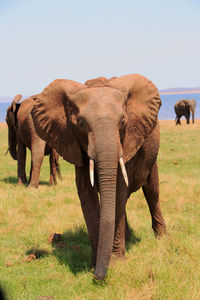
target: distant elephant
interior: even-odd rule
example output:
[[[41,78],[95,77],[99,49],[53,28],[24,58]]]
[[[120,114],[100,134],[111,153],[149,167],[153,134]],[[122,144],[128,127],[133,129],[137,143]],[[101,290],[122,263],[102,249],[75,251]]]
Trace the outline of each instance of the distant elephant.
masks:
[[[32,115],[37,134],[49,144],[54,146],[59,154],[67,161],[75,165],[76,181],[77,188],[92,247],[92,264],[95,268],[95,278],[99,280],[105,278],[112,251],[119,257],[125,255],[125,237],[126,219],[125,206],[130,194],[142,187],[152,216],[152,226],[156,235],[160,236],[166,232],[166,226],[160,209],[157,158],[157,154],[159,147],[159,125],[157,121],[158,112],[161,102],[158,90],[151,81],[138,74],[132,74],[109,80],[91,80],[83,84],[70,80],[58,79],[49,84],[37,98],[32,111]],[[98,191],[101,195],[99,204]]]
[[[29,185],[34,187],[38,187],[39,181],[40,170],[44,156],[50,154],[50,177],[49,184],[52,185],[56,183],[57,172],[60,178],[59,163],[58,165],[59,156],[54,148],[47,145],[45,141],[40,138],[36,133],[31,115],[31,111],[33,107],[37,95],[31,97],[25,100],[20,103],[18,103],[21,99],[23,95],[16,95],[11,105],[8,107],[7,112],[6,120],[8,127],[8,141],[9,147],[8,149],[13,159],[18,161],[18,184],[24,183],[23,184],[27,183],[25,168],[26,162],[26,147],[31,150],[31,169],[30,174]]]
[[[176,117],[175,119],[176,125],[179,124],[181,124],[180,119],[184,115],[187,121],[187,124],[191,123],[190,122],[190,110],[192,113],[192,122],[194,125],[194,116],[196,105],[196,101],[193,99],[189,100],[187,99],[184,99],[177,101],[174,106],[175,114],[176,112]]]

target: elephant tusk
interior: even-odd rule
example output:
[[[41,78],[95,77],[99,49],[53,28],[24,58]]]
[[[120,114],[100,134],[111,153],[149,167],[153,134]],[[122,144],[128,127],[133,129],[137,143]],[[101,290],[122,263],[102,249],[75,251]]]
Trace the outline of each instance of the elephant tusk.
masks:
[[[90,181],[93,188],[94,185],[94,161],[91,159],[90,158],[89,165],[89,169],[90,177]]]
[[[128,188],[129,183],[128,182],[128,178],[126,170],[123,159],[121,156],[119,160],[121,168],[124,179],[127,186]]]

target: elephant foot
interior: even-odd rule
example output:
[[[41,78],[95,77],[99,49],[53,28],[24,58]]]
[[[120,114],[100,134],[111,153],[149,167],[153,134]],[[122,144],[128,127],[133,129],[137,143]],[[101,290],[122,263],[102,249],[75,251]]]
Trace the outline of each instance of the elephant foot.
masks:
[[[27,184],[27,180],[24,180],[18,179],[18,183],[16,184],[21,185],[26,185]]]
[[[49,185],[52,186],[57,184],[56,176],[52,174],[50,174]]]
[[[34,188],[38,188],[39,184],[31,184],[31,182],[28,186],[28,189]]]
[[[51,186],[57,185],[57,181],[51,180],[49,182],[50,187]]]
[[[89,268],[91,269],[95,269],[96,265],[97,255],[97,245],[96,247],[92,247],[91,251],[92,249],[92,255],[91,262]]]
[[[166,228],[166,226],[164,225],[158,224],[160,225],[158,225],[155,227],[152,226],[153,228],[154,233],[155,237],[159,239],[160,238],[166,235],[168,235]]]
[[[96,263],[95,265],[92,263],[91,263],[88,268],[89,271],[94,271],[96,266]]]
[[[89,270],[94,270],[96,266],[96,256],[94,259],[93,257],[89,266]]]

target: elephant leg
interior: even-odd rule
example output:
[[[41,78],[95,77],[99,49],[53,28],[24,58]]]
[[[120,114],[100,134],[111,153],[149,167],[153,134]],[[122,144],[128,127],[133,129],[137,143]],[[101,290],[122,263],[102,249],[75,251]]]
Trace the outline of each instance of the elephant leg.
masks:
[[[166,227],[164,219],[161,211],[159,197],[159,184],[158,171],[157,162],[155,162],[151,172],[145,185],[143,185],[143,191],[150,210],[151,215],[152,219],[152,227],[156,236],[160,236],[166,233]]]
[[[92,260],[91,265],[94,266],[96,265],[97,250],[98,244],[99,231],[100,209],[99,201],[96,186],[92,187],[90,182],[89,173],[89,168],[88,161],[85,167],[75,167],[76,179],[76,184],[80,200],[83,213],[88,231],[92,249]]]
[[[177,124],[181,125],[180,118],[181,117],[177,117],[176,125],[179,125]]]
[[[127,215],[125,211],[125,241],[128,241],[129,240],[131,236],[131,232],[129,226],[127,218]]]
[[[186,121],[187,119],[187,124],[190,124],[190,111],[188,110],[185,115]]]
[[[113,253],[117,256],[122,258],[125,254],[125,239],[130,237],[130,231],[128,225],[127,218],[125,210],[125,207],[127,199],[127,188],[124,181],[123,177],[120,169],[120,171],[118,171],[117,183],[116,196],[116,209],[115,228],[115,232],[113,246]]]
[[[32,174],[32,170],[33,166],[32,161],[31,159],[31,166],[29,178],[29,185],[31,180]]]
[[[23,143],[19,137],[18,139],[18,149],[17,153],[18,169],[18,184],[26,184],[27,182],[26,174],[25,170],[26,164],[26,148],[24,144]]]
[[[176,124],[176,125],[181,124],[180,121],[180,117],[177,116],[175,120]]]
[[[194,125],[194,112],[192,110],[192,122]]]
[[[49,160],[50,168],[50,178],[49,182],[50,186],[55,184],[57,183],[56,176],[57,178],[57,174],[58,160],[59,156],[54,148],[52,148],[50,152]]]
[[[43,161],[45,148],[45,141],[42,140],[38,138],[35,142],[32,143],[31,153],[32,167],[32,171],[31,178],[29,186],[38,188],[39,183],[40,169]]]
[[[114,240],[113,245],[113,251],[114,255],[118,256],[119,257],[123,257],[125,254],[125,224],[126,226],[125,221],[125,208],[121,213],[117,213],[116,215],[115,232]]]

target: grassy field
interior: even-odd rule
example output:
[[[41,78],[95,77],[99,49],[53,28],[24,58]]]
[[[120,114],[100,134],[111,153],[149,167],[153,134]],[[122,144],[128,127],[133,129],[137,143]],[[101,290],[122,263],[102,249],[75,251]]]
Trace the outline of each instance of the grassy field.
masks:
[[[93,281],[93,272],[88,270],[90,259],[90,245],[74,182],[74,167],[60,159],[62,175],[64,180],[54,187],[48,187],[49,173],[48,158],[45,158],[41,172],[40,187],[36,190],[17,185],[16,171],[17,165],[10,155],[4,156],[7,149],[7,128],[5,124],[0,124],[0,284],[6,292],[8,299],[18,300],[35,299],[121,299],[135,300],[158,299],[200,299],[200,225],[200,119],[195,125],[186,125],[184,121],[182,126],[175,126],[174,121],[161,121],[161,143],[158,160],[160,179],[160,194],[162,210],[165,218],[169,235],[161,240],[155,239],[151,227],[151,220],[147,205],[141,191],[131,196],[127,204],[128,220],[133,231],[131,241],[127,246],[126,259],[117,261],[110,266],[107,278],[104,284],[98,284]],[[49,238],[52,233],[63,233],[63,241],[53,246]],[[30,164],[30,153],[27,164],[28,175]]]

